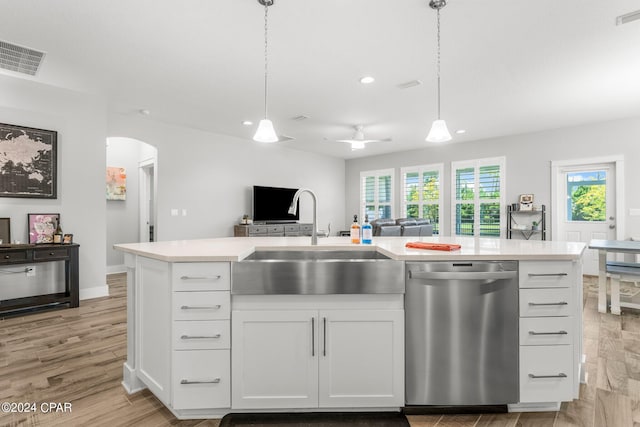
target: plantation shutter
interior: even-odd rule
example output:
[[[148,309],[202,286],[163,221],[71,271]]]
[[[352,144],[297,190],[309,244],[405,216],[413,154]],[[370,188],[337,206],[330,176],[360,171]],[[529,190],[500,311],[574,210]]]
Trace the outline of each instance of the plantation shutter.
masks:
[[[502,233],[502,214],[505,194],[504,179],[505,159],[502,157],[493,159],[482,159],[478,160],[452,163],[452,177],[454,184],[452,199],[452,222],[454,226],[453,234],[464,236],[500,237]]]
[[[382,218],[393,218],[394,188],[393,180],[394,174],[393,168],[384,170],[361,172],[360,201],[360,221],[362,222],[367,215],[369,221]]]
[[[417,218],[428,219],[433,226],[433,234],[440,234],[440,221],[442,202],[441,180],[443,164],[401,168],[402,186],[402,216],[409,218]]]

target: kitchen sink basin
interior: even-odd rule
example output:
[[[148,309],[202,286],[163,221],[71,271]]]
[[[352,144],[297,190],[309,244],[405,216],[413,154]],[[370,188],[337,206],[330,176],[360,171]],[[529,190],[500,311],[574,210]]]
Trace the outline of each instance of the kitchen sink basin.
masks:
[[[273,251],[267,250],[259,250],[247,257],[244,261],[265,260],[281,260],[285,261],[292,260],[357,260],[380,259],[390,259],[390,258],[373,250],[319,250],[289,251],[277,250]]]
[[[373,250],[307,250],[303,251],[261,250],[255,252],[243,260],[232,264],[232,294],[241,295],[294,294],[318,295],[323,294],[377,294],[404,293],[404,262],[394,260]]]

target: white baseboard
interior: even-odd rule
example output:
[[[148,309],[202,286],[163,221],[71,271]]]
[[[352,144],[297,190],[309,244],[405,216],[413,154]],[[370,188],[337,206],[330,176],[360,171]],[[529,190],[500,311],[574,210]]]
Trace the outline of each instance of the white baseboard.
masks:
[[[95,287],[87,288],[81,288],[79,291],[79,299],[82,300],[97,298],[109,296],[109,290],[107,285]]]
[[[126,270],[126,266],[123,264],[119,265],[107,265],[106,268],[106,273],[109,274],[120,273],[124,273],[128,270]]]

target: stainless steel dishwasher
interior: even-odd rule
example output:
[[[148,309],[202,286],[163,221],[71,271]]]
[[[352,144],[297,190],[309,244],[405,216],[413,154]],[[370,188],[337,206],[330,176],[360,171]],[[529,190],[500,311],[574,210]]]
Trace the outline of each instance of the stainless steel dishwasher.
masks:
[[[519,402],[519,382],[518,377],[519,355],[519,333],[518,274],[516,261],[424,262],[407,263],[406,274],[405,314],[406,318],[406,405],[466,406],[481,405],[500,405]]]

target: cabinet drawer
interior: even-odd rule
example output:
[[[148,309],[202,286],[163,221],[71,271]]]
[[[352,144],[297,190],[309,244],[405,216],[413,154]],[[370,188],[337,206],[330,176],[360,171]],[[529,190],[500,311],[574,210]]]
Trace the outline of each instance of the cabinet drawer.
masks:
[[[300,231],[300,226],[297,224],[290,224],[284,226],[284,232],[288,234],[292,233],[296,233]]]
[[[525,346],[520,348],[520,402],[552,402],[569,401],[573,399],[573,390],[572,345],[559,345],[557,346]]]
[[[222,320],[230,318],[230,292],[177,292],[173,294],[173,320]]]
[[[520,319],[519,327],[520,345],[566,345],[573,343],[572,323],[573,317],[541,317],[539,318],[531,317]]]
[[[230,407],[230,350],[184,350],[182,351],[173,351],[173,391],[172,408],[177,409],[197,409],[226,408]]]
[[[67,248],[48,248],[44,250],[34,250],[33,255],[34,260],[64,259],[69,257]]]
[[[0,258],[0,263],[10,263],[22,261],[28,261],[28,251],[12,251],[10,252],[3,252]]]
[[[230,320],[219,320],[217,321],[177,321],[173,322],[173,350],[222,349],[230,349]]]
[[[313,228],[313,225],[311,224],[299,224],[300,232],[303,233],[311,233]]]
[[[266,225],[253,225],[249,226],[249,231],[250,235],[254,235],[267,234],[268,228]]]
[[[224,262],[211,262],[207,263],[176,263],[172,264],[172,279],[173,291],[177,291],[226,290],[230,290],[230,263]]]
[[[528,288],[567,287],[576,286],[574,274],[573,262],[569,261],[521,261],[519,264],[519,284],[520,288]]]
[[[567,288],[553,288],[549,289],[521,289],[519,298],[520,306],[520,317],[536,317],[559,316],[570,316],[573,310],[572,293],[571,289]]]
[[[284,233],[284,226],[282,225],[271,225],[266,227],[268,227],[267,233],[271,235],[276,234]]]

